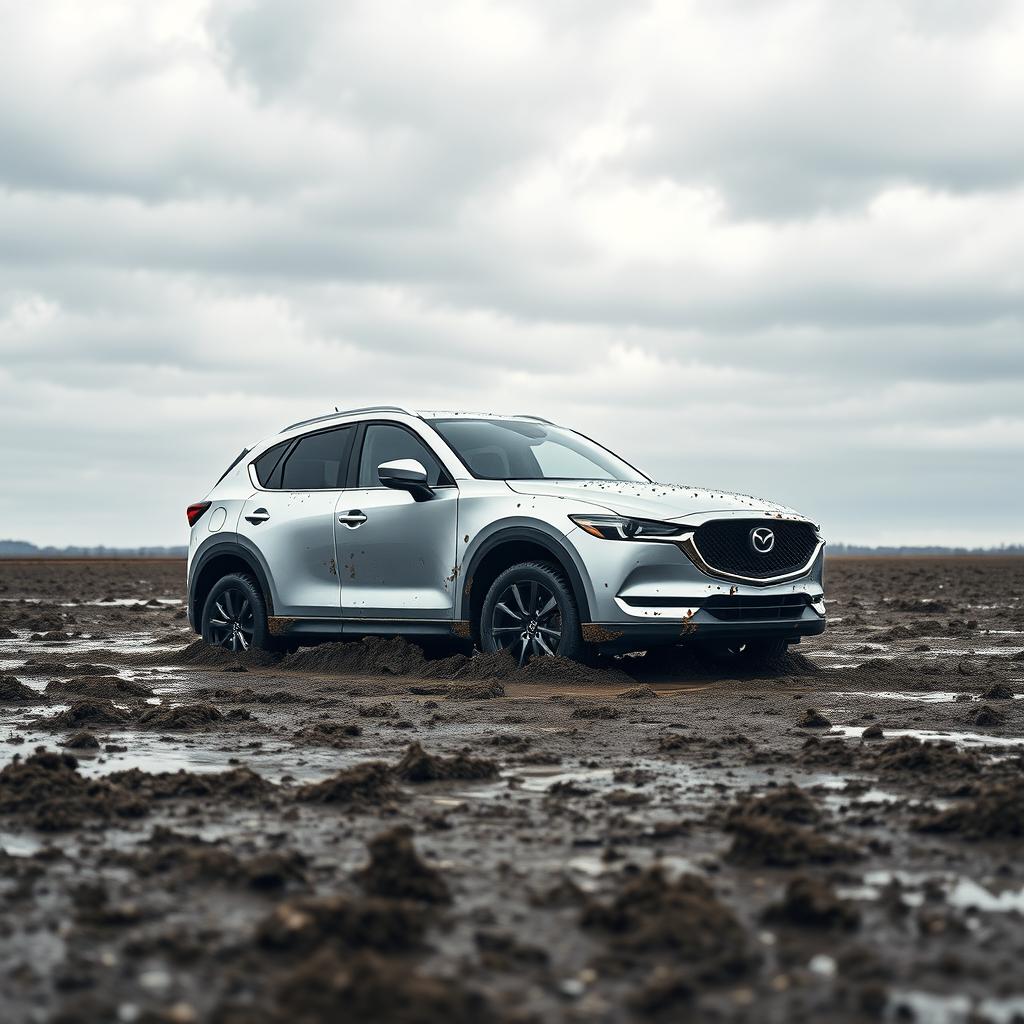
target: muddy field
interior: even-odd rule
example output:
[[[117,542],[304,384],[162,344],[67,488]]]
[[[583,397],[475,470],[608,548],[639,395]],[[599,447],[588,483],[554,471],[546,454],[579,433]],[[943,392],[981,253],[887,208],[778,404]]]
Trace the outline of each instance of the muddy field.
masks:
[[[550,659],[516,671],[508,662],[378,640],[299,651],[272,664],[245,663],[194,644],[183,615],[181,562],[0,562],[0,1021],[90,1022],[537,1021],[1024,1021],[1024,703],[1024,559],[977,559],[832,560],[827,568],[830,632],[803,644],[770,672],[739,679],[686,653],[620,659],[594,670]]]

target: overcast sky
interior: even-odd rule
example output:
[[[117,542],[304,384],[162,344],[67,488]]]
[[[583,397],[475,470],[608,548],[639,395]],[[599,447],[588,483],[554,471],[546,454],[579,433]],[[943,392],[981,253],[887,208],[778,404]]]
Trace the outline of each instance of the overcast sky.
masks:
[[[378,401],[541,414],[593,434],[659,479],[747,491],[792,504],[821,521],[830,539],[863,543],[983,544],[1024,541],[1024,3],[993,0],[703,0],[543,0],[511,3],[284,0],[126,2],[0,1],[0,535],[44,543],[183,544],[186,504],[201,497],[239,449],[305,415]]]

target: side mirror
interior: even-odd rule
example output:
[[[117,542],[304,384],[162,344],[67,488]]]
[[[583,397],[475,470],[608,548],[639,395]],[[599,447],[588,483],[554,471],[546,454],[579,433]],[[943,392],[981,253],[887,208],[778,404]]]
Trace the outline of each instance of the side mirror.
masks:
[[[408,491],[416,501],[428,500],[433,496],[433,492],[427,483],[427,472],[419,461],[411,459],[400,459],[378,465],[378,480],[383,486],[394,489]]]

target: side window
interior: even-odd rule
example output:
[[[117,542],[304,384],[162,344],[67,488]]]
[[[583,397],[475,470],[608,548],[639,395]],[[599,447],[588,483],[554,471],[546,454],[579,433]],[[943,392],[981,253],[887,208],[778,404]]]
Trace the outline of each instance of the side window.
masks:
[[[353,442],[355,430],[354,425],[308,435],[300,439],[284,462],[280,487],[285,490],[339,489],[344,487],[349,456]]]
[[[254,461],[255,474],[261,486],[268,489],[276,489],[280,487],[280,478],[279,465],[284,454],[291,442],[287,441],[272,447]]]
[[[369,424],[366,429],[359,467],[358,484],[360,488],[380,487],[377,471],[380,464],[401,459],[413,459],[420,462],[426,470],[428,485],[434,487],[446,480],[443,467],[424,442],[411,432],[401,427],[387,424]]]

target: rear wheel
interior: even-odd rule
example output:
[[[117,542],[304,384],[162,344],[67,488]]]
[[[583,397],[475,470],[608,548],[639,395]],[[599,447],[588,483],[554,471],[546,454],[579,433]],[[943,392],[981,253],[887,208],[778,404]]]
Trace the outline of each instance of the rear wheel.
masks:
[[[586,657],[586,647],[581,638],[579,614],[568,582],[560,571],[547,563],[531,562],[513,566],[501,573],[489,589],[482,608],[480,626],[481,647],[486,652],[508,650],[521,666],[533,658],[557,655],[581,661]]]
[[[224,577],[215,584],[207,597],[202,614],[202,637],[209,644],[237,653],[253,650],[273,650],[275,645],[269,634],[265,602],[258,585],[252,577],[239,573]]]

